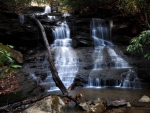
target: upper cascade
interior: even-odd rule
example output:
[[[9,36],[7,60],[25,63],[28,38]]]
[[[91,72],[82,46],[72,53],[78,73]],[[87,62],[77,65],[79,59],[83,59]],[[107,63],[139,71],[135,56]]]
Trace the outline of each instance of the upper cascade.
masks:
[[[51,7],[50,6],[46,6],[44,12],[45,13],[51,13]]]
[[[108,25],[107,25],[105,20],[103,19],[96,18],[92,18],[91,24],[90,24],[92,35],[92,37],[94,41],[94,45],[95,47],[104,46],[108,45],[111,46],[113,45],[111,41],[111,29],[110,24],[112,24],[112,21],[110,21]]]

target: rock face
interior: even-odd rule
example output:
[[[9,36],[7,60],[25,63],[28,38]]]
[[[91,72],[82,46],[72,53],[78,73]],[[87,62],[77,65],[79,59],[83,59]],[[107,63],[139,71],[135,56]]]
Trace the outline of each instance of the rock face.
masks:
[[[102,80],[109,80],[106,82],[110,82],[113,86],[113,82],[115,82],[115,80],[122,80],[127,77],[120,74],[129,70],[125,68],[121,69],[112,69],[94,70],[92,72],[92,70],[94,63],[92,56],[94,51],[94,48],[92,47],[79,47],[74,49],[78,57],[79,62],[78,63],[79,69],[76,75],[75,81],[76,81],[79,86],[85,86],[88,82],[88,77],[91,76],[97,78],[102,78]],[[28,73],[34,73],[36,77],[38,77],[42,79],[43,80],[46,78],[47,74],[46,72],[50,72],[48,68],[44,68],[47,67],[49,65],[47,59],[47,55],[46,51],[44,51],[40,50],[42,51],[37,51],[36,55],[33,55],[33,57],[29,57],[28,61],[26,63],[28,64],[28,68],[24,68],[24,70]],[[142,59],[138,60],[134,58],[129,56],[129,57],[125,59],[130,63],[130,65],[134,67],[135,65],[135,70],[138,72],[137,75],[140,78],[141,82],[141,88],[147,88],[149,87],[148,82],[148,76],[149,74],[148,67],[146,67],[144,66],[150,64],[150,62],[147,61],[147,62]],[[142,73],[145,69],[146,70],[148,71],[147,73]],[[138,62],[141,62],[144,61],[143,64],[144,62],[143,66],[141,63]],[[140,65],[140,69],[136,67]],[[131,76],[131,81],[133,81],[132,77]],[[26,64],[23,66],[26,67]],[[122,56],[126,57],[123,55],[122,55]],[[108,64],[107,64],[108,66],[110,65]],[[121,47],[120,48],[121,50]],[[53,52],[54,54],[54,51]],[[142,69],[142,72],[141,71]],[[110,75],[112,76],[109,76]]]
[[[78,36],[77,36],[73,38],[72,41],[72,46],[75,47],[79,47],[82,46],[80,47],[85,46],[93,46],[92,40],[88,37]]]
[[[61,113],[61,108],[65,105],[64,102],[59,98],[61,97],[55,96],[49,96],[37,102],[32,106],[23,111],[23,113]]]
[[[1,103],[0,101],[0,106],[3,106],[8,104],[17,102],[23,99],[28,97],[30,93],[31,94],[37,87],[36,81],[35,81],[32,79],[28,78],[27,74],[22,71],[19,70],[21,69],[16,69],[15,72],[17,72],[17,75],[14,76],[16,76],[16,80],[18,83],[18,88],[13,90],[13,92],[6,94],[1,94],[0,97]],[[36,94],[32,94],[34,95],[38,95],[38,93]],[[12,79],[11,82],[13,82]],[[7,100],[9,101],[6,101]]]

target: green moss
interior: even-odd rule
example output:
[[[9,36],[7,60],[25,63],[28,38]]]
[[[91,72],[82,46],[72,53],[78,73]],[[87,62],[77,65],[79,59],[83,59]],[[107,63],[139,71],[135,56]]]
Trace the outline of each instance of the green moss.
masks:
[[[58,96],[53,96],[52,105],[52,109],[58,110],[59,98]]]
[[[104,113],[105,109],[105,106],[101,103],[100,104],[94,107],[94,110],[90,110],[89,113]]]

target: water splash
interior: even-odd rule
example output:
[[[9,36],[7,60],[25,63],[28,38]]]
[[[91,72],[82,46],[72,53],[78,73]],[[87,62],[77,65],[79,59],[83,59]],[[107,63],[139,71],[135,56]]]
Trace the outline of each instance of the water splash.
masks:
[[[70,14],[66,12],[66,13],[63,14],[63,18],[64,16],[65,18],[69,16],[71,16],[71,14]]]
[[[122,82],[121,86],[123,87],[127,87],[131,88],[132,87],[137,88],[141,88],[141,86],[139,84],[139,79],[135,71],[134,71],[130,69],[128,71],[121,74],[121,75],[124,79]]]

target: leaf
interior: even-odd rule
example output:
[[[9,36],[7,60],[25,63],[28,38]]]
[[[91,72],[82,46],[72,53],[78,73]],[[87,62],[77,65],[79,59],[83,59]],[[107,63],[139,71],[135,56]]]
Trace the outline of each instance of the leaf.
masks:
[[[13,48],[15,47],[11,45],[7,45],[8,47]]]
[[[23,66],[17,65],[11,65],[12,68],[21,68]]]
[[[0,76],[2,77],[4,74],[9,72],[10,71],[10,67],[8,66],[6,69],[1,72]]]

